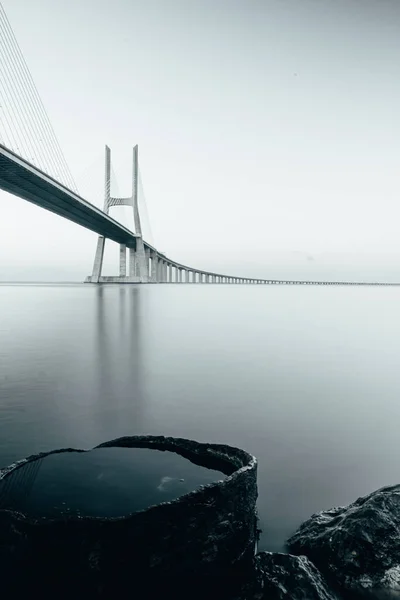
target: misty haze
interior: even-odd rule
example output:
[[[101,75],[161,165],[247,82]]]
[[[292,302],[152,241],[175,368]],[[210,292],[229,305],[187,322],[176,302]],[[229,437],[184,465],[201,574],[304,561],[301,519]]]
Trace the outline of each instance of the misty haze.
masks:
[[[44,598],[214,598],[218,600],[400,598],[400,450],[398,441],[400,328],[399,158],[400,154],[400,3],[396,0],[79,0],[0,0],[0,579],[7,599],[34,592]]]

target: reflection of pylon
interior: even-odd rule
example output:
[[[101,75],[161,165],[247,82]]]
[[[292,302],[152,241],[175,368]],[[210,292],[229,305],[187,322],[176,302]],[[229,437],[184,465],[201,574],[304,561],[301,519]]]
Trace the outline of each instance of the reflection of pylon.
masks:
[[[7,509],[24,511],[26,502],[30,494],[42,462],[42,458],[25,463],[22,467],[13,470],[10,474],[0,481],[0,509]]]
[[[136,241],[134,246],[129,248],[129,275],[127,276],[126,269],[126,244],[120,244],[120,276],[111,278],[116,281],[121,281],[144,282],[148,281],[148,265],[146,266],[146,256],[142,237],[142,233],[138,203],[138,182],[139,178],[138,161],[138,146],[136,145],[133,150],[132,193],[130,197],[111,197],[111,150],[107,145],[105,148],[105,186],[104,213],[109,214],[110,207],[115,206],[131,206],[133,209],[135,229],[137,236]],[[105,243],[105,238],[99,235],[97,246],[92,275],[89,279],[92,283],[97,283],[102,281],[101,273],[103,262]]]

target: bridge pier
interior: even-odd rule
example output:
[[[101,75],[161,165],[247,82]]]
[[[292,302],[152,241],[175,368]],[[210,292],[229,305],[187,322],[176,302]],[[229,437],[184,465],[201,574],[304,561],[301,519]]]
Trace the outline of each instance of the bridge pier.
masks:
[[[105,239],[103,236],[99,236],[96,251],[94,263],[93,268],[92,279],[91,277],[93,283],[98,283],[101,276],[102,267],[103,263],[104,251],[105,243]]]
[[[131,247],[129,249],[129,276],[130,278],[134,278],[136,274],[136,268],[135,264],[136,258],[135,256],[136,252],[135,248]]]
[[[156,252],[152,251],[150,257],[151,255],[151,274],[150,278],[153,283],[157,283],[158,280],[157,273],[158,258]]]
[[[159,256],[158,258],[157,256],[156,269],[156,278],[157,282],[162,282],[162,261]]]
[[[145,273],[146,281],[149,281],[151,277],[150,264],[150,254],[151,256],[150,250],[149,248],[145,248]]]
[[[126,245],[124,244],[120,244],[120,277],[126,277]]]

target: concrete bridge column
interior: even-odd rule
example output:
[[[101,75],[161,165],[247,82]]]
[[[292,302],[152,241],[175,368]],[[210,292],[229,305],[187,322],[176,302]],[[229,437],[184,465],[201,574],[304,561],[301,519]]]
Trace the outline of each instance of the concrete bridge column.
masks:
[[[189,283],[190,281],[190,272],[189,270],[185,270],[185,283]]]
[[[134,278],[136,274],[135,270],[136,256],[135,258],[136,252],[135,248],[130,247],[132,248],[129,248],[129,276]]]
[[[173,281],[173,279],[172,264],[169,264],[169,270],[168,279],[171,284]]]
[[[126,277],[126,245],[124,244],[120,244],[120,277]]]
[[[159,257],[157,257],[157,282],[162,282],[163,280],[163,262],[161,258]]]
[[[142,238],[136,238],[135,266],[135,275],[140,278],[140,281],[147,281],[148,275],[148,267],[146,270],[146,259],[144,246]]]
[[[179,283],[182,283],[183,279],[183,269],[180,268],[179,271]]]
[[[149,280],[150,276],[150,250],[149,248],[145,248],[145,276],[147,281]]]
[[[99,236],[96,251],[91,281],[94,283],[98,283],[101,276],[104,252],[105,243],[105,239],[103,236]]]
[[[157,259],[157,267],[156,265],[157,273],[157,282],[162,282],[162,260],[159,256]]]
[[[155,251],[151,252],[151,281],[153,282],[157,282],[158,280],[157,273],[158,257]]]
[[[157,267],[157,282],[160,282],[160,284],[163,280],[163,262],[161,258],[159,257],[158,256]]]

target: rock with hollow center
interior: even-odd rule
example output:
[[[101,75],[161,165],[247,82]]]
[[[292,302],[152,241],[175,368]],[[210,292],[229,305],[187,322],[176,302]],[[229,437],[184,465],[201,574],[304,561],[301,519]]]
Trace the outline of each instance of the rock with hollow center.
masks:
[[[242,450],[218,444],[203,444],[189,440],[150,436],[133,436],[106,442],[90,452],[68,449],[34,456],[1,470],[3,507],[0,511],[0,541],[1,588],[4,595],[23,591],[36,592],[54,596],[95,598],[124,596],[128,590],[142,598],[173,592],[175,597],[214,596],[220,598],[229,597],[231,584],[248,568],[253,558],[256,539],[257,462],[255,458]],[[135,473],[125,473],[125,482],[119,477],[118,507],[113,506],[113,469],[104,469],[104,464],[74,473],[71,493],[56,475],[56,463],[73,458],[80,469],[86,458],[100,457],[100,450],[117,449],[134,452],[138,447],[178,454],[183,464],[163,465],[149,476],[147,501],[140,506],[135,504]],[[25,468],[32,491],[42,475],[45,493],[21,496],[17,480]],[[46,510],[41,509],[38,498],[48,496],[50,502]],[[195,470],[181,466],[189,461],[197,466]],[[53,460],[52,476],[44,472]],[[96,491],[101,489],[103,497],[96,500]],[[85,455],[83,462],[78,460],[80,451]],[[15,491],[15,506],[9,501]],[[14,492],[6,491],[7,482]],[[80,496],[75,497],[74,490],[79,489]]]

